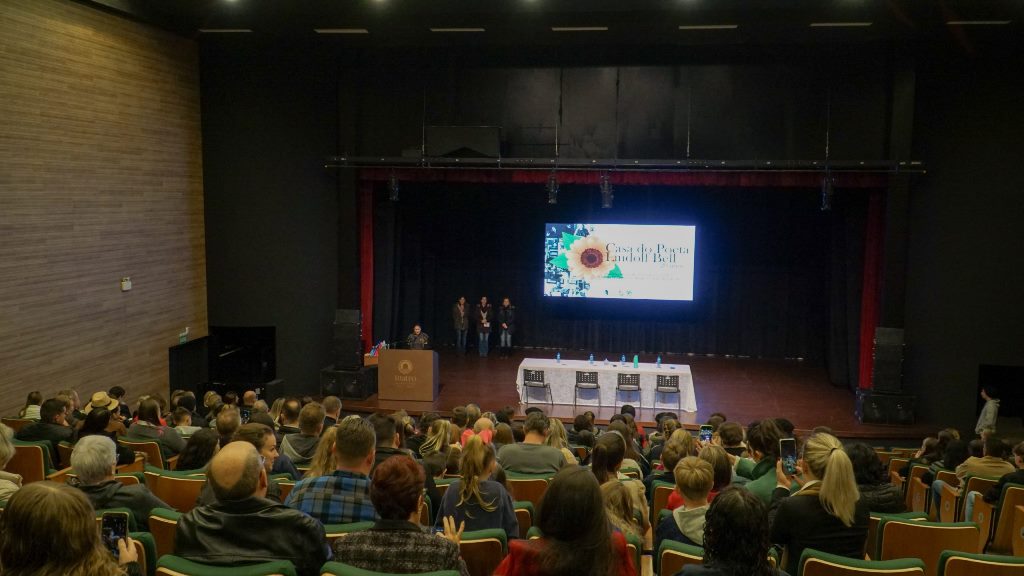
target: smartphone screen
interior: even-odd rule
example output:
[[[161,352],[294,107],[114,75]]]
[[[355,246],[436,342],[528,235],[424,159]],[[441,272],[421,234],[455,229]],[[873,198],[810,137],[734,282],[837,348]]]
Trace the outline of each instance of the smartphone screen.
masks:
[[[111,551],[115,558],[119,557],[118,541],[127,537],[128,531],[128,514],[121,512],[107,512],[102,514],[101,527],[101,533],[103,541],[107,548]]]
[[[699,437],[700,441],[705,442],[711,441],[713,434],[713,429],[711,425],[701,425],[699,431]]]
[[[242,408],[240,411],[240,418],[243,424],[248,422],[251,414],[251,410],[247,408]]]
[[[780,456],[784,472],[788,475],[793,475],[797,474],[797,464],[796,441],[792,438],[784,438],[779,440],[780,452]]]

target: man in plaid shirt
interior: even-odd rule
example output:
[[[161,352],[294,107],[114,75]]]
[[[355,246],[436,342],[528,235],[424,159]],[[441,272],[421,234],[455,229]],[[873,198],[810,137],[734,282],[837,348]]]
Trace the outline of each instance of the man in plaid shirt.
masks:
[[[337,469],[329,475],[303,479],[296,484],[285,503],[289,507],[302,511],[325,524],[334,524],[376,520],[378,517],[370,497],[370,474],[375,458],[375,432],[369,422],[357,416],[348,416],[337,425],[334,453]]]

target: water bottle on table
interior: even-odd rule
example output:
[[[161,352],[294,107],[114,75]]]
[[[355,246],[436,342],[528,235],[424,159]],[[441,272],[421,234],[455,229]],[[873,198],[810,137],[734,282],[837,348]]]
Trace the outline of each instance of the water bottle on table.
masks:
[[[594,356],[592,352],[589,356],[589,364],[592,365],[594,364]]]
[[[633,362],[633,367],[634,369],[638,368],[639,361],[638,356],[639,355],[634,355]]]
[[[556,355],[556,364],[560,364],[560,359],[561,357],[560,352],[557,352]]]

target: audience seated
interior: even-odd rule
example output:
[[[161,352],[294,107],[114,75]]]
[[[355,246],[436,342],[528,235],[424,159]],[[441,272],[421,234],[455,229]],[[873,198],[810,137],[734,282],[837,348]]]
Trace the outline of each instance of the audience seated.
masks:
[[[585,467],[567,466],[554,476],[539,506],[536,524],[544,536],[534,540],[511,540],[508,546],[508,554],[494,572],[495,576],[551,576],[572,574],[634,576],[640,573],[628,551],[625,538],[620,532],[611,530],[598,481]]]
[[[333,425],[326,429],[322,434],[313,457],[309,464],[309,468],[302,477],[304,478],[313,478],[331,474],[336,469],[335,458],[335,447],[337,435],[337,426]]]
[[[0,568],[5,576],[65,575],[76,576],[140,576],[144,575],[131,537],[118,541],[119,554],[117,561],[103,543],[96,525],[93,508],[83,493],[69,486],[47,481],[30,483],[11,497],[0,520]]]
[[[515,443],[515,439],[510,425],[506,423],[498,423],[495,428],[495,432],[491,442],[494,451],[497,452],[502,446]]]
[[[373,426],[376,439],[376,443],[374,459],[374,469],[388,458],[396,456],[408,456],[412,455],[401,447],[401,436],[399,432],[399,424],[393,416],[382,414],[373,414],[367,420]],[[441,499],[433,477],[425,472],[424,476],[425,480],[424,486],[431,503],[432,514],[436,515]]]
[[[984,441],[984,456],[980,458],[974,457],[969,458],[956,468],[956,475],[964,486],[967,478],[973,476],[980,476],[990,478],[1014,477],[1017,470],[1016,466],[1005,460],[1011,453],[1009,446],[1001,439],[993,434],[989,434]],[[972,492],[966,496],[964,517],[968,519],[972,516],[975,498],[981,494]],[[932,485],[933,495],[937,493],[941,496],[942,487],[946,483],[940,480],[935,480]],[[998,501],[1000,493],[996,493],[991,501]]]
[[[890,482],[887,472],[876,452],[872,447],[862,442],[854,442],[846,445],[845,449],[851,461],[860,496],[871,512],[886,513],[900,513],[906,511],[905,499],[899,488]]]
[[[176,469],[184,471],[191,470],[203,470],[220,448],[219,437],[216,432],[207,428],[198,430],[189,438],[183,451],[179,454]]]
[[[257,396],[254,390],[247,390],[243,393],[241,407],[249,409],[251,411],[257,401]]]
[[[525,437],[522,443],[507,445],[502,447],[497,456],[499,463],[506,472],[512,472],[532,474],[553,474],[566,465],[566,457],[560,450],[543,444],[549,432],[549,421],[542,413],[534,412],[527,417],[524,425]]]
[[[289,457],[296,466],[305,466],[311,461],[316,451],[320,436],[324,427],[325,411],[323,406],[314,402],[308,404],[301,409],[299,420],[300,433],[286,434],[282,438],[281,453]]]
[[[127,435],[127,428],[124,423],[125,419],[120,410],[120,405],[117,399],[110,397],[104,390],[93,394],[83,410],[87,418],[90,413],[96,410],[106,410],[110,412],[110,417],[105,419],[107,423],[104,429],[108,434],[112,434],[112,438],[122,437]]]
[[[580,433],[584,431],[589,431],[592,435],[593,431],[593,426],[592,421],[588,418],[586,414],[580,414],[575,417],[572,429],[567,432],[567,440],[572,445],[581,445],[580,437]]]
[[[426,438],[422,443],[419,450],[426,473],[435,477],[443,476],[447,467],[449,452],[462,452],[451,444],[451,440],[453,432],[451,423],[443,419],[437,419],[432,422]]]
[[[747,457],[748,455],[746,446],[744,444],[744,431],[741,425],[735,422],[726,421],[721,424],[716,432],[715,437],[728,454],[738,457]]]
[[[40,419],[40,413],[43,400],[41,392],[37,391],[32,391],[27,396],[26,402],[22,409],[18,412],[18,417],[23,419],[38,420]]]
[[[325,431],[331,427],[336,425],[339,421],[342,408],[342,401],[336,396],[328,396],[323,399],[322,404],[325,414],[323,422],[323,428]]]
[[[0,502],[7,501],[22,485],[22,478],[20,475],[7,472],[4,469],[13,457],[15,453],[15,448],[13,444],[13,440],[14,434],[12,429],[4,424],[0,423]]]
[[[283,436],[301,432],[298,426],[302,405],[297,398],[287,398],[282,404],[278,420],[278,432]]]
[[[263,460],[264,469],[269,476],[277,462],[281,457],[277,452],[276,438],[271,430],[266,425],[251,423],[239,427],[232,439],[233,442],[239,441],[246,442],[253,446]],[[210,482],[206,482],[201,491],[196,503],[197,506],[212,504],[216,501],[216,495]],[[264,497],[278,503],[283,503],[282,493],[279,483],[274,480],[269,480],[266,493]]]
[[[462,453],[461,474],[460,478],[452,482],[443,496],[435,524],[435,528],[443,528],[443,519],[451,517],[457,525],[465,524],[466,528],[471,531],[492,528],[504,529],[508,539],[519,538],[519,529],[512,498],[502,484],[492,480],[491,477],[497,467],[494,453],[482,440],[479,436],[473,436],[468,441]]]
[[[795,481],[802,486],[795,494],[790,494],[791,478],[783,471],[781,461],[776,464],[776,485],[770,509],[772,542],[787,547],[788,562],[784,569],[795,575],[803,549],[808,548],[851,558],[863,558],[869,519],[868,505],[859,496],[851,462],[839,441],[829,434],[814,434],[804,444],[802,458],[798,463],[799,472]]]
[[[370,495],[370,474],[375,458],[375,432],[369,422],[357,416],[348,416],[337,425],[334,447],[335,469],[328,475],[306,478],[296,483],[286,501],[286,505],[301,511],[326,524],[349,523],[376,519],[376,513]]]
[[[126,440],[133,441],[156,441],[159,445],[164,458],[169,458],[181,452],[185,446],[185,442],[175,429],[161,424],[160,419],[160,408],[157,400],[151,398],[142,401],[139,406],[138,419],[129,428]]]
[[[371,529],[347,535],[334,541],[335,560],[363,569],[389,573],[417,573],[446,570],[458,570],[462,576],[468,576],[468,571],[459,551],[459,541],[465,525],[460,524],[457,529],[450,517],[444,519],[444,538],[438,537],[417,523],[423,499],[424,472],[421,466],[406,455],[397,455],[382,462],[374,473],[370,494],[373,505],[380,517]]]
[[[132,416],[131,410],[124,399],[127,395],[125,388],[115,385],[107,391],[108,396],[118,402],[118,410],[123,420],[130,420]]]
[[[117,450],[117,465],[132,464],[135,460],[135,452],[130,448],[117,443],[117,434],[112,429],[111,423],[120,418],[119,413],[110,411],[106,407],[89,410],[78,432],[79,438],[96,435],[103,436],[115,441]],[[124,429],[123,424],[117,421],[117,425]]]
[[[216,429],[221,447],[232,441],[234,434],[242,424],[239,410],[234,405],[225,404],[217,414],[214,420]]]
[[[633,496],[623,483],[612,481],[601,485],[602,498],[609,521],[613,528],[628,537],[632,536],[642,541],[645,533],[643,526],[637,518],[633,504]]]
[[[406,439],[406,447],[414,454],[422,455],[420,450],[423,444],[427,439],[430,429],[434,422],[441,418],[437,412],[428,412],[421,415],[413,434],[409,435]]]
[[[684,442],[670,439],[665,444],[661,460],[662,469],[654,471],[643,480],[646,496],[648,501],[652,501],[654,494],[654,486],[655,482],[660,481],[675,484],[674,470],[679,461],[687,455],[687,446]],[[684,430],[683,433],[689,436]]]
[[[559,449],[565,457],[567,463],[574,464],[579,463],[576,455],[569,447],[566,431],[561,421],[556,418],[549,418],[549,433],[545,441],[546,445]]]
[[[67,388],[59,391],[56,397],[63,397],[67,399],[68,403],[68,409],[66,419],[69,425],[76,427],[80,426],[80,424],[85,418],[85,414],[81,409],[80,397],[77,391],[71,388]]]
[[[81,438],[75,446],[71,456],[71,467],[77,478],[68,482],[83,491],[95,509],[126,508],[130,510],[134,521],[134,525],[147,531],[150,512],[154,507],[171,508],[156,496],[143,484],[125,485],[115,479],[116,457],[115,443],[109,438],[98,434]]]
[[[187,437],[202,429],[192,424],[192,414],[187,408],[181,407],[176,407],[172,413],[172,418],[175,428],[182,437]]]
[[[464,430],[460,439],[460,445],[465,446],[469,438],[474,436],[478,436],[483,440],[485,444],[490,444],[493,438],[494,432],[494,423],[488,418],[482,416],[476,420],[473,426]]]
[[[647,439],[646,432],[640,424],[635,422],[636,416],[636,409],[631,405],[627,404],[620,407],[620,414],[628,417],[628,421],[632,429],[632,435],[637,441],[641,449],[647,446],[648,441]]]
[[[250,442],[230,442],[210,462],[207,475],[216,497],[213,503],[195,508],[181,517],[177,524],[174,554],[196,562],[226,566],[233,566],[277,560],[290,560],[301,576],[317,576],[328,555],[324,529],[320,522],[303,513],[265,498],[268,482],[266,470],[255,447]]]
[[[709,444],[702,447],[698,455],[699,458],[708,462],[712,467],[714,471],[714,484],[709,496],[709,501],[713,500],[723,489],[732,483],[734,474],[732,463],[729,456],[722,447],[713,444]]]
[[[750,426],[747,433],[747,442],[751,459],[741,459],[737,466],[737,473],[751,480],[745,485],[746,489],[758,496],[766,505],[771,502],[773,491],[776,485],[774,470],[779,460],[779,440],[785,436],[773,419],[765,419]]]
[[[646,532],[650,525],[649,513],[644,486],[642,482],[623,475],[619,472],[624,460],[625,448],[625,442],[620,434],[616,432],[610,432],[599,437],[592,453],[592,470],[599,483],[603,485],[609,482],[621,483],[629,492],[633,510],[641,515],[642,532]]]
[[[60,454],[57,449],[57,445],[63,441],[74,443],[77,437],[75,429],[67,425],[65,418],[67,408],[65,402],[54,398],[43,402],[40,411],[40,420],[32,423],[18,431],[15,437],[19,440],[26,441],[46,441],[50,446],[50,455],[54,468],[60,469],[68,464],[61,461]]]
[[[633,430],[633,426],[627,423],[628,415],[624,415],[617,419],[614,416],[608,427],[606,432],[616,432],[626,441],[625,456],[622,467],[639,471],[641,479],[650,473],[650,465],[640,454],[640,449],[635,439]]]
[[[711,504],[707,512],[703,538],[704,553],[703,565],[686,565],[680,574],[686,576],[786,576],[785,572],[772,568],[768,558],[771,545],[767,509],[760,499],[741,487],[731,486],[723,490]]]
[[[649,441],[651,447],[648,456],[649,460],[661,460],[663,451],[667,441],[676,430],[681,428],[681,424],[675,418],[665,417],[658,423],[658,431],[651,435]]]
[[[1002,476],[996,485],[988,490],[983,497],[985,501],[991,504],[997,504],[1001,498],[1003,488],[1008,484],[1024,484],[1024,448],[1024,441],[1015,445],[1012,451],[1015,465],[1017,469]],[[972,501],[979,494],[976,492],[971,492],[966,497]],[[2,458],[0,458],[0,463],[2,463]]]
[[[682,505],[672,510],[672,514],[660,522],[656,531],[654,548],[657,550],[662,540],[667,539],[702,547],[702,540],[704,532],[705,516],[709,506],[708,497],[714,483],[714,471],[710,463],[697,457],[689,456],[679,461],[674,472],[676,490],[682,497]]]
[[[208,420],[197,412],[196,399],[195,394],[190,391],[185,391],[178,399],[177,406],[188,410],[191,416],[191,425],[201,428],[206,428],[210,426]]]

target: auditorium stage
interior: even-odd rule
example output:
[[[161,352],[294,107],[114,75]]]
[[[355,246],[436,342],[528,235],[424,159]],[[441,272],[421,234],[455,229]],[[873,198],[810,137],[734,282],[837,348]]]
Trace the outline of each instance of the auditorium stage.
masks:
[[[908,442],[917,441],[935,430],[929,425],[899,426],[860,424],[854,415],[855,395],[848,390],[830,385],[825,368],[798,361],[695,356],[669,354],[662,357],[664,363],[685,364],[691,367],[698,408],[696,413],[678,412],[682,422],[696,427],[715,412],[725,413],[729,419],[744,423],[765,417],[786,417],[800,430],[810,430],[817,426],[829,426],[842,438],[859,438]],[[515,350],[511,358],[503,359],[495,355],[480,359],[472,349],[466,356],[459,356],[451,348],[439,351],[441,388],[435,402],[395,401],[379,401],[375,395],[364,401],[343,399],[345,412],[364,412],[405,410],[415,416],[428,411],[436,411],[446,415],[455,407],[475,401],[485,411],[494,411],[508,404],[517,408],[517,417],[522,417],[527,406],[538,406],[548,414],[569,423],[577,413],[593,409],[599,423],[603,423],[619,410],[608,405],[602,408],[584,406],[536,404],[520,404],[516,386],[517,368],[524,357],[554,357],[554,350]],[[645,408],[638,412],[638,419],[647,426],[653,426],[655,410]],[[585,359],[588,354],[568,352],[562,358]],[[641,355],[641,362],[655,362],[655,356]]]

